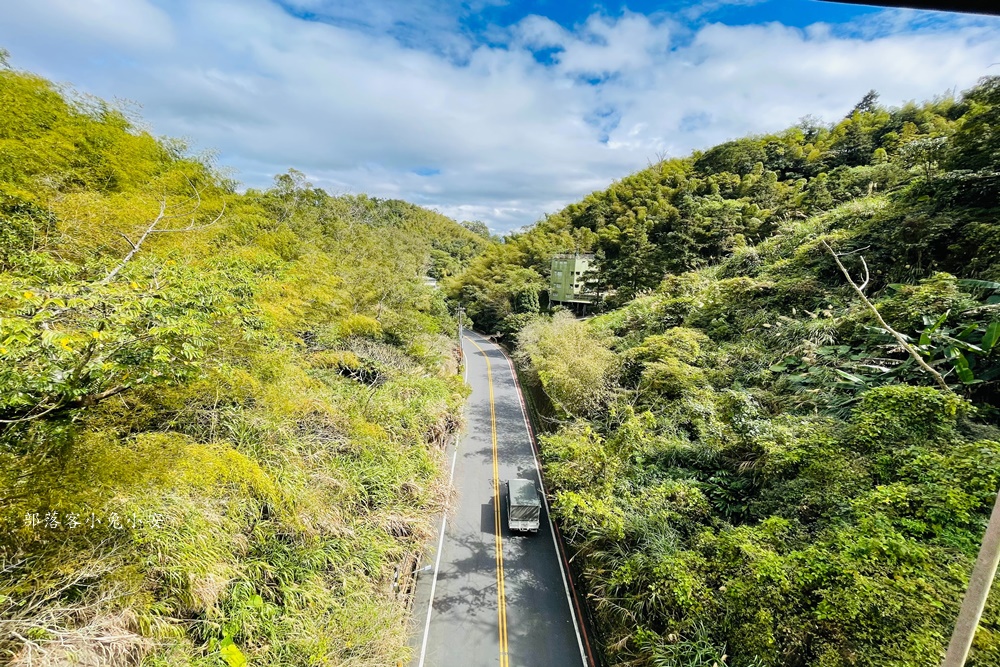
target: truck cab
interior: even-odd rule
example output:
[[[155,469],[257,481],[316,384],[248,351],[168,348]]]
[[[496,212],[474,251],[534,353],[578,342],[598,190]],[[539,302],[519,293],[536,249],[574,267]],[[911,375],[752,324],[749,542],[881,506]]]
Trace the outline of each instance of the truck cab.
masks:
[[[508,489],[508,526],[511,531],[534,532],[539,531],[540,521],[541,500],[534,481],[521,479],[511,479],[506,482]]]

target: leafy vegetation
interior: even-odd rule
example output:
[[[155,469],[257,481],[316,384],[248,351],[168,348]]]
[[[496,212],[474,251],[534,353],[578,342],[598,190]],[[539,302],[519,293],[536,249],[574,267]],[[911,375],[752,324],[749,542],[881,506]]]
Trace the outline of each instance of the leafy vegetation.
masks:
[[[482,328],[517,334],[517,358],[530,382],[548,396],[558,423],[540,439],[546,474],[554,491],[554,511],[574,551],[609,663],[627,665],[840,666],[937,664],[944,652],[1000,480],[1000,431],[996,428],[1000,351],[1000,200],[1000,78],[993,77],[958,97],[885,109],[871,93],[844,119],[830,127],[808,120],[781,133],[732,141],[683,159],[671,159],[638,172],[488,249],[448,286]],[[587,321],[547,311],[544,287],[553,252],[594,251],[612,310]],[[979,667],[1000,665],[1000,593],[993,591],[968,664]],[[832,249],[886,326],[848,283],[826,246]],[[943,389],[917,359],[942,377]]]
[[[331,197],[293,171],[276,178],[273,189],[243,193],[177,142],[153,138],[111,105],[69,94],[30,74],[0,69],[0,354],[0,661],[11,664],[278,665],[388,665],[405,658],[405,606],[390,591],[394,569],[408,552],[420,549],[445,496],[439,457],[444,441],[457,430],[466,390],[457,373],[453,326],[440,293],[423,286],[422,275],[448,276],[491,241],[438,215],[406,203],[358,196]]]

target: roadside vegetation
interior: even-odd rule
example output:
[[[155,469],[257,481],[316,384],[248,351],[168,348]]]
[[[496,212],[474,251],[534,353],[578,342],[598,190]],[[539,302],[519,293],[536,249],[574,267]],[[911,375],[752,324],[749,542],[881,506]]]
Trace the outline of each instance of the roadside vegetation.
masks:
[[[508,336],[528,383],[545,395],[552,417],[540,444],[558,521],[574,552],[608,664],[638,666],[908,666],[940,663],[1000,481],[1000,431],[997,427],[1000,368],[1000,78],[992,77],[958,97],[886,109],[872,92],[836,125],[807,120],[783,132],[731,141],[690,157],[657,163],[487,249],[448,287],[482,329]],[[553,252],[595,252],[608,312],[586,321],[547,308],[546,279]],[[1000,592],[994,587],[968,664],[978,667],[1000,665]],[[875,308],[864,303],[834,260],[838,259]]]
[[[0,462],[0,663],[16,665],[389,665],[405,658],[406,607],[392,592],[393,571],[407,553],[420,549],[446,496],[440,457],[444,441],[459,429],[466,389],[457,374],[454,324],[439,293],[423,285],[423,275],[445,278],[490,242],[442,216],[400,201],[328,195],[294,171],[278,176],[271,190],[237,193],[237,185],[176,141],[155,138],[115,108],[23,72],[1,69],[0,74]]]

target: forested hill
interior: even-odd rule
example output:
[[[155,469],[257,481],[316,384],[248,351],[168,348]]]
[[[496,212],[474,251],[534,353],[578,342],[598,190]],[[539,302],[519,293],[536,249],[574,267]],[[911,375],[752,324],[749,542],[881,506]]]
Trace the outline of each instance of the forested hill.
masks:
[[[406,553],[421,547],[445,496],[439,453],[444,440],[458,428],[466,390],[458,375],[454,328],[441,294],[423,285],[425,274],[444,278],[485,247],[489,241],[442,216],[401,201],[326,195],[293,171],[278,177],[272,189],[241,194],[207,162],[189,156],[180,142],[156,139],[102,101],[64,93],[42,78],[3,69],[0,78],[0,662],[5,664],[292,665],[341,664],[385,666],[405,657],[405,607],[390,592],[394,569]]]
[[[524,314],[538,311],[533,295],[545,291],[551,254],[570,250],[595,252],[602,262],[601,287],[614,292],[612,307],[659,285],[664,276],[709,266],[753,246],[791,224],[859,199],[883,207],[869,232],[883,234],[887,256],[871,263],[881,272],[872,287],[878,289],[891,282],[918,280],[937,270],[961,273],[966,277],[986,275],[997,260],[997,241],[984,227],[974,211],[998,205],[997,153],[1000,149],[1000,79],[993,76],[957,99],[947,95],[929,102],[888,109],[877,104],[877,94],[871,91],[839,123],[826,125],[808,117],[785,131],[730,141],[686,158],[666,160],[629,176],[543,220],[482,256],[452,287],[452,296],[466,302],[478,325],[489,330],[516,331]]]
[[[906,666],[940,664],[1000,481],[1000,431],[997,426],[1000,366],[1000,78],[992,77],[957,98],[885,109],[872,93],[833,126],[808,121],[780,133],[731,141],[683,159],[665,160],[615,183],[484,252],[448,287],[483,329],[509,334],[520,364],[551,416],[541,447],[558,521],[572,546],[608,664],[699,666]],[[585,322],[546,308],[546,279],[553,252],[594,251],[607,312]],[[968,665],[1000,666],[1000,593],[994,586]]]

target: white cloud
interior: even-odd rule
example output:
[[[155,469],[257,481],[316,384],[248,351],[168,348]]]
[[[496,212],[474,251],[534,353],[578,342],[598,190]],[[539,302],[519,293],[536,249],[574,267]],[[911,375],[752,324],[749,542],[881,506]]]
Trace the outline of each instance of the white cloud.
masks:
[[[37,39],[37,33],[44,31],[46,40],[58,40],[62,43],[85,43],[91,46],[117,47],[132,50],[144,50],[167,47],[173,43],[172,24],[167,13],[145,0],[46,0],[42,2],[31,1],[23,2],[3,2],[3,32],[5,41],[11,37],[10,33],[19,30],[23,39]]]
[[[549,45],[562,47],[562,51],[556,58],[562,72],[569,75],[578,74],[606,75],[628,70],[637,70],[651,68],[668,53],[670,45],[670,30],[665,23],[655,24],[643,15],[627,13],[616,20],[595,14],[575,33],[548,34]]]
[[[736,27],[709,23],[693,34],[674,19],[627,13],[614,19],[598,14],[570,31],[539,15],[490,34],[503,43],[482,44],[462,32],[448,16],[459,4],[450,0],[405,3],[398,18],[412,31],[401,37],[391,13],[376,12],[360,26],[348,4],[326,0],[295,0],[299,9],[313,12],[324,20],[307,21],[266,0],[187,0],[170,5],[169,16],[152,4],[119,0],[35,0],[7,10],[0,28],[0,44],[13,51],[13,63],[105,97],[126,97],[142,103],[144,116],[158,133],[189,137],[199,148],[218,148],[221,163],[238,168],[240,180],[253,187],[268,186],[271,176],[294,165],[330,191],[405,198],[460,218],[482,218],[496,231],[523,225],[641,167],[664,150],[675,156],[747,133],[783,129],[808,113],[837,120],[871,87],[881,92],[883,103],[894,104],[971,86],[1000,56],[1000,21],[976,18],[914,26],[911,14],[888,14],[874,31],[818,25],[802,31],[777,24]],[[434,34],[423,47],[411,29],[425,16]],[[549,64],[539,63],[532,53],[552,49]]]
[[[702,17],[726,6],[752,6],[766,2],[769,0],[704,0],[704,1],[683,9],[680,13],[687,19],[694,20]]]

